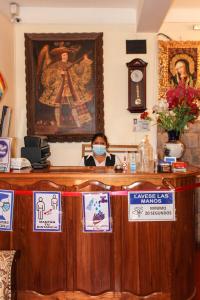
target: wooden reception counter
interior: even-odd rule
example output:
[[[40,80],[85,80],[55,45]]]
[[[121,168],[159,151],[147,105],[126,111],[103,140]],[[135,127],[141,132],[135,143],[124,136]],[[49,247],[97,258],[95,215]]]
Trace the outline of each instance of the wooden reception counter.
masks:
[[[15,249],[20,251],[16,263],[16,279],[17,299],[28,300],[46,299],[51,300],[103,299],[144,300],[190,300],[195,298],[194,269],[195,242],[194,237],[194,190],[187,190],[176,193],[176,221],[158,222],[129,222],[127,196],[117,195],[111,197],[112,224],[113,228],[112,233],[83,233],[82,214],[82,196],[68,196],[62,197],[62,232],[53,233],[43,232],[33,232],[33,204],[32,195],[21,194],[16,192],[21,190],[50,191],[86,191],[119,190],[123,188],[130,189],[136,189],[153,184],[157,186],[162,185],[163,178],[167,178],[170,183],[175,186],[183,186],[195,183],[198,170],[193,168],[184,174],[145,174],[115,173],[112,168],[56,167],[50,169],[39,171],[26,170],[0,174],[0,189],[15,190],[14,215],[13,232],[0,232],[0,249]]]

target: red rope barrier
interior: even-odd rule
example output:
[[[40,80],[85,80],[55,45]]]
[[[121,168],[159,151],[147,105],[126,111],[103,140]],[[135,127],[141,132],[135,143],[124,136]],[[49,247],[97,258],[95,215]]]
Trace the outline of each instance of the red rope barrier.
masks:
[[[15,195],[26,195],[29,196],[27,195],[31,196],[33,193],[33,191],[29,190],[16,190],[14,191]]]
[[[180,192],[190,190],[195,189],[199,187],[200,187],[200,183],[197,183],[188,185],[177,187],[175,189],[176,192]]]

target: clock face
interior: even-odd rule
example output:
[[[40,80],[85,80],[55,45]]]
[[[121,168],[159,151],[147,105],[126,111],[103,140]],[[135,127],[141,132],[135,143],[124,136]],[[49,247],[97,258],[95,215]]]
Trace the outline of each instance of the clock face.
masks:
[[[138,83],[136,82],[140,82],[143,78],[143,74],[141,70],[135,69],[137,70],[134,70],[132,71],[130,76],[132,81]]]

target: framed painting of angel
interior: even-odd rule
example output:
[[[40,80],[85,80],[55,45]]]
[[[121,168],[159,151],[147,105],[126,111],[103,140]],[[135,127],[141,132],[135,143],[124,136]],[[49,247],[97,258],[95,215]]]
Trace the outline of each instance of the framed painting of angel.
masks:
[[[103,33],[65,33],[31,34],[25,33],[26,83],[27,113],[27,135],[47,135],[49,142],[62,142],[67,141],[72,142],[89,141],[96,132],[104,132],[104,115],[103,92]]]
[[[167,90],[171,87],[175,87],[181,82],[188,86],[195,87],[199,87],[200,83],[200,41],[159,41],[159,94],[159,98],[164,98]]]

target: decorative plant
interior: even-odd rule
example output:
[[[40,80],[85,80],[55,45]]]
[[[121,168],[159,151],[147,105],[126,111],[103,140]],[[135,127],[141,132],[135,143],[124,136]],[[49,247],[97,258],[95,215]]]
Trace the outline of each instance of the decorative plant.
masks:
[[[172,88],[167,91],[166,95],[166,99],[159,100],[158,104],[153,107],[153,112],[156,117],[157,124],[162,128],[167,131],[173,130],[181,134],[188,123],[193,122],[198,118],[200,112],[198,100],[200,99],[200,90],[191,87],[187,87],[183,84],[180,83],[176,88]],[[148,112],[143,112],[140,117],[142,119],[153,120],[153,117],[150,116]]]

